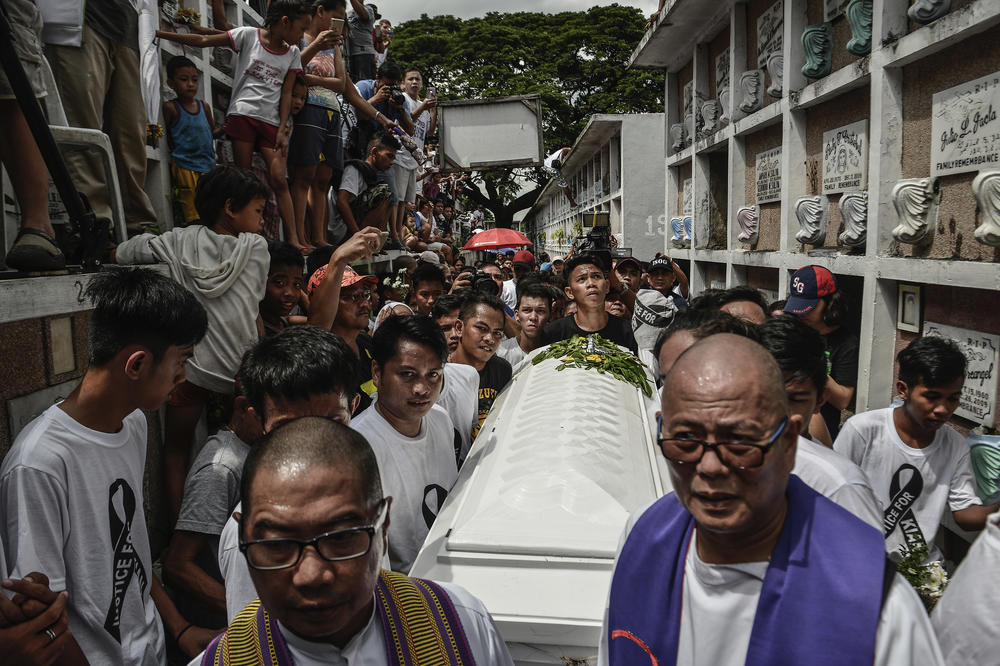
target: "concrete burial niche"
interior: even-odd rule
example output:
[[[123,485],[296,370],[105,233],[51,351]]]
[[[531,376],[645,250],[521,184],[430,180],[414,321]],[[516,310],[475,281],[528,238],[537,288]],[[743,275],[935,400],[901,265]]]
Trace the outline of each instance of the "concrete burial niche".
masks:
[[[747,136],[745,142],[746,163],[744,197],[743,202],[758,204],[758,240],[752,249],[761,250],[776,250],[780,249],[781,207],[780,199],[781,179],[780,163],[781,159],[781,126],[774,125]],[[737,237],[742,229],[735,218],[732,223],[734,237]]]
[[[731,51],[729,47],[729,33],[728,29],[722,29],[708,45],[708,67],[709,71],[708,82],[708,97],[718,102],[718,124],[720,128],[730,123],[729,110],[729,99],[732,83],[730,79],[731,57]]]
[[[757,80],[753,80],[754,90],[759,84],[759,93],[755,95],[755,102],[751,104],[752,110],[742,110],[746,114],[750,114],[777,101],[778,97],[767,94],[768,89],[780,89],[781,81],[776,82],[770,75],[772,71],[768,66],[768,61],[774,54],[783,55],[786,49],[784,42],[784,4],[793,0],[752,0],[746,4],[746,61],[744,66],[738,69],[746,71],[758,71]],[[741,109],[748,96],[739,78],[735,87],[736,103]]]
[[[905,66],[902,71],[902,95],[901,112],[904,130],[902,134],[901,179],[932,177],[939,172],[939,211],[933,241],[924,245],[901,245],[899,253],[906,256],[973,261],[998,261],[1000,253],[996,246],[979,241],[975,232],[984,220],[973,192],[973,182],[980,171],[1000,170],[996,165],[969,163],[962,164],[961,160],[979,160],[983,156],[997,153],[1000,146],[996,140],[1000,117],[987,121],[991,103],[995,112],[1000,110],[994,81],[1000,79],[1000,51],[994,30],[972,36],[929,57]],[[970,129],[975,123],[976,112],[980,114],[980,123],[986,122],[971,138],[976,141],[950,141],[953,132],[959,136],[962,132],[961,125],[967,121]],[[953,172],[955,164],[964,171]],[[942,139],[947,131],[948,142]]]
[[[867,188],[869,148],[867,140],[870,105],[870,93],[863,88],[851,91],[828,102],[809,107],[805,112],[806,150],[806,184],[805,195],[826,195],[829,201],[827,231],[824,239],[814,246],[833,249],[843,245],[839,236],[847,230],[840,203],[843,191],[861,191]]]

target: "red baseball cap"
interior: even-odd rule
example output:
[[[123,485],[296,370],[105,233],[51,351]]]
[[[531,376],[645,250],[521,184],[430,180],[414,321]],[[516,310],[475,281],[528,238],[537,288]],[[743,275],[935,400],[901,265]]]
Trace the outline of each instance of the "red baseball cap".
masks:
[[[783,311],[789,313],[800,315],[808,313],[818,305],[820,299],[837,291],[837,284],[834,275],[826,268],[815,265],[810,265],[802,268],[794,273],[790,286],[789,296]]]
[[[522,263],[527,264],[533,267],[535,263],[535,259],[533,255],[530,251],[526,250],[520,250],[514,254],[513,263]]]
[[[377,277],[369,275],[362,275],[358,273],[350,266],[346,266],[341,281],[341,287],[348,287],[361,282],[373,285],[378,282]],[[310,296],[325,277],[327,272],[327,267],[325,264],[315,271],[308,281],[307,292]]]

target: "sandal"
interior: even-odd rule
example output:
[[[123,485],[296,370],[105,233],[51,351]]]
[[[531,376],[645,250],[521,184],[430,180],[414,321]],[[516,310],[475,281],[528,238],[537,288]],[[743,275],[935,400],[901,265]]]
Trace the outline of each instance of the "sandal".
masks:
[[[53,238],[43,231],[31,228],[22,228],[6,257],[5,261],[8,267],[23,272],[42,272],[66,270],[66,257]]]

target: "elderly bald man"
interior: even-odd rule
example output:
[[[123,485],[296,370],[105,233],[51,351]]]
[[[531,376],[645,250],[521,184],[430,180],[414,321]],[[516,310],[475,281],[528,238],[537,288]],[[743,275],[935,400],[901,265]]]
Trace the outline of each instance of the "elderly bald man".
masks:
[[[920,600],[885,557],[880,532],[814,491],[792,474],[802,416],[789,413],[782,375],[770,354],[751,339],[720,333],[697,343],[680,356],[665,378],[659,445],[668,462],[675,492],[637,511],[629,522],[617,557],[601,641],[599,664],[616,666],[671,665],[719,666],[793,664],[816,666],[942,664],[941,653]]]

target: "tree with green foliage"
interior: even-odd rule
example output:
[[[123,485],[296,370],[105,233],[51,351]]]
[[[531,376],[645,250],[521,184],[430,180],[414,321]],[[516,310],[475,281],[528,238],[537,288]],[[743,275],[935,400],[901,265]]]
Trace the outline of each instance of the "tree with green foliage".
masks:
[[[474,99],[536,94],[542,98],[544,142],[548,153],[572,144],[590,116],[597,113],[633,113],[662,111],[663,71],[626,71],[630,55],[643,36],[646,19],[638,8],[615,5],[593,7],[587,11],[547,14],[534,12],[488,13],[485,17],[464,20],[449,16],[423,16],[399,25],[394,35],[389,57],[401,65],[420,68],[427,84],[435,86],[441,100]],[[474,173],[463,194],[493,213],[498,227],[510,227],[514,213],[532,206],[548,177],[540,168],[494,170]],[[536,184],[534,190],[518,195],[525,180]]]

